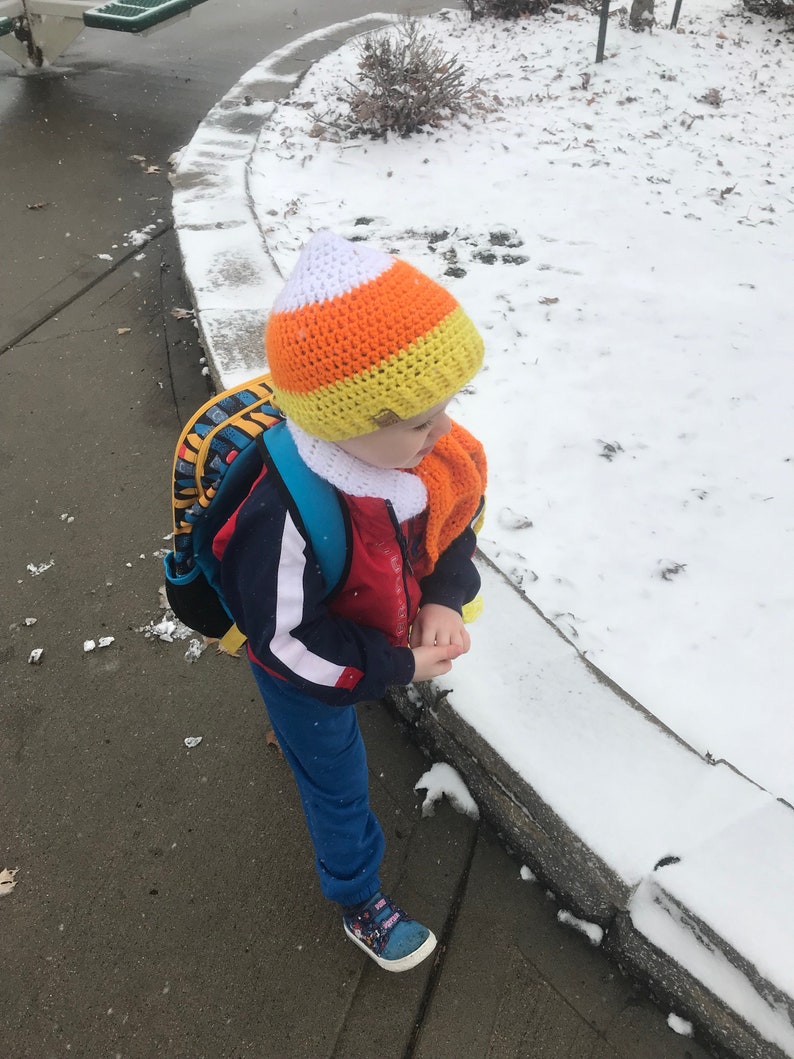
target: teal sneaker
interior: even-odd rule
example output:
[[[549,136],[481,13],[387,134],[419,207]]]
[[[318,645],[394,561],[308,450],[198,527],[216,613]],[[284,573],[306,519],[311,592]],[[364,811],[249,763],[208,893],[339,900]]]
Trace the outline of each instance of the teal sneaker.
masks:
[[[393,972],[405,971],[417,965],[433,952],[436,945],[436,938],[430,930],[412,919],[379,890],[364,906],[355,911],[343,913],[343,926],[348,937],[363,950],[383,969]]]

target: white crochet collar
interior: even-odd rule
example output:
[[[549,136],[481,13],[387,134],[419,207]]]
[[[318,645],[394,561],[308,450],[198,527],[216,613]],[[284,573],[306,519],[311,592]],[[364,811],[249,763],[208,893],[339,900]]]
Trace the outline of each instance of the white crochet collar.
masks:
[[[311,470],[346,494],[359,497],[379,497],[391,501],[398,521],[402,522],[420,513],[427,505],[427,493],[425,485],[417,476],[398,469],[385,469],[373,466],[348,453],[335,444],[312,436],[306,433],[291,420],[287,420],[287,426],[296,445],[300,456]]]

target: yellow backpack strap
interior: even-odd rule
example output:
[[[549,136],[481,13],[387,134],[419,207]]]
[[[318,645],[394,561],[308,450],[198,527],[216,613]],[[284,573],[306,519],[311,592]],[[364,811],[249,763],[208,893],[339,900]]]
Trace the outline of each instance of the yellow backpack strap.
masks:
[[[469,624],[476,620],[481,615],[483,608],[483,598],[480,593],[473,599],[462,607],[462,617],[465,624]]]
[[[238,627],[236,624],[233,624],[220,640],[219,643],[220,647],[229,654],[237,654],[245,642],[247,638]]]

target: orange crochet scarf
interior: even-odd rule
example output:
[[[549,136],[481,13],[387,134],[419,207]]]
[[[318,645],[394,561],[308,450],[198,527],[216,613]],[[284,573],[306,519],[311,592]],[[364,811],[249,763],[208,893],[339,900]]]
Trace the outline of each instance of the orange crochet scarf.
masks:
[[[424,544],[427,557],[433,567],[441,553],[459,536],[475,517],[485,492],[487,476],[487,464],[484,450],[480,442],[453,420],[451,431],[438,440],[431,451],[412,472],[423,481],[428,493],[427,519]]]

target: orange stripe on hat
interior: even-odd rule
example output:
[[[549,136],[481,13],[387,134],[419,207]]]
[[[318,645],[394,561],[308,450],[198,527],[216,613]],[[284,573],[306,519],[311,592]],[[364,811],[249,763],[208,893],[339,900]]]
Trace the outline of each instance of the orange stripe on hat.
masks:
[[[482,340],[471,321],[459,305],[448,316],[429,332],[409,344],[407,348],[375,366],[355,374],[337,378],[325,386],[318,386],[309,392],[295,393],[285,388],[278,391],[279,408],[310,434],[329,440],[339,440],[368,433],[378,428],[378,416],[387,410],[402,419],[409,419],[439,402],[454,395],[479,369],[482,358]]]
[[[305,394],[377,367],[380,363],[400,353],[433,329],[459,306],[453,296],[405,261],[395,259],[392,265],[378,277],[328,301],[304,306],[287,312],[274,312],[267,324],[266,345],[270,368],[278,378],[278,386],[295,394]]]
[[[266,330],[265,343],[277,404],[287,416],[313,436],[335,441],[368,433],[397,419],[408,419],[456,393],[480,368],[483,356],[483,340],[452,294],[408,263],[360,243],[354,243],[329,232],[319,232],[308,241],[274,306]]]

